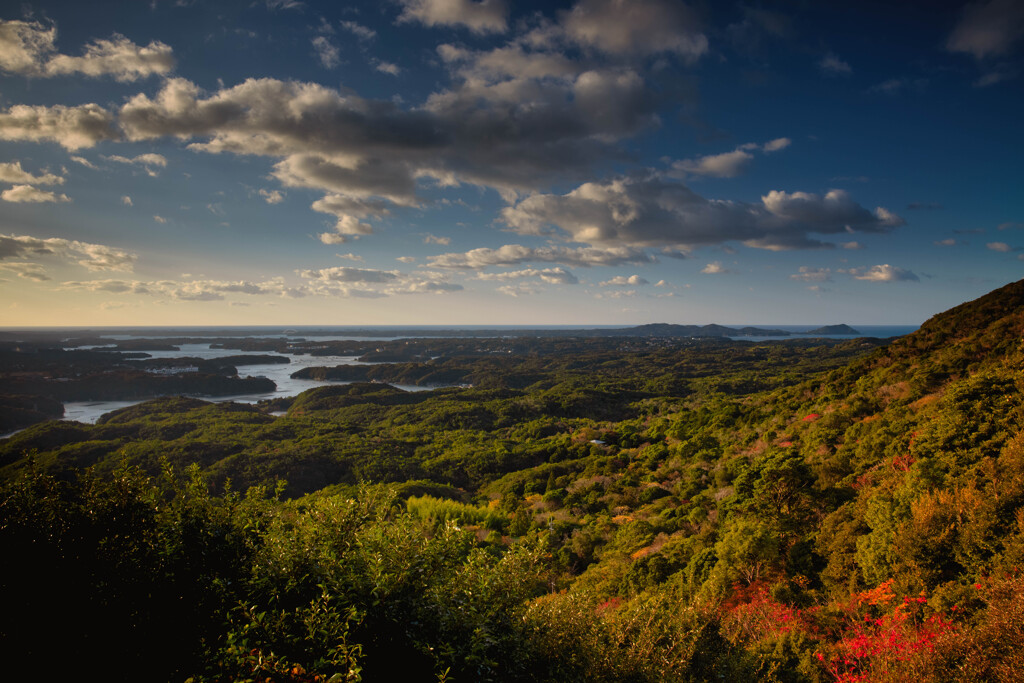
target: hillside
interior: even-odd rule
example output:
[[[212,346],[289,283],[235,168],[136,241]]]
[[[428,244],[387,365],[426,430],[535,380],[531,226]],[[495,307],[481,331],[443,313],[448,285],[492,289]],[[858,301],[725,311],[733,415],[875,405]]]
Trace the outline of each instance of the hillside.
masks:
[[[100,424],[42,423],[0,443],[0,472],[6,479],[0,542],[23,563],[0,589],[18,597],[0,624],[0,635],[28,659],[46,654],[45,624],[24,619],[40,607],[29,597],[44,594],[49,613],[104,612],[140,625],[132,639],[137,665],[157,659],[167,680],[267,677],[292,681],[412,678],[545,681],[834,680],[1013,681],[1024,667],[1024,579],[1024,294],[1024,280],[932,317],[918,332],[890,343],[729,342],[624,352],[600,345],[539,357],[528,354],[444,359],[445,371],[473,378],[475,386],[409,394],[378,383],[315,388],[289,402],[284,418],[250,406],[164,398],[111,414]],[[63,562],[81,578],[56,592],[43,568]],[[71,626],[68,648],[90,662],[92,634]],[[160,660],[153,644],[172,631],[176,656]],[[420,376],[429,364],[405,363],[374,370]],[[162,622],[147,620],[155,601],[167,614]]]

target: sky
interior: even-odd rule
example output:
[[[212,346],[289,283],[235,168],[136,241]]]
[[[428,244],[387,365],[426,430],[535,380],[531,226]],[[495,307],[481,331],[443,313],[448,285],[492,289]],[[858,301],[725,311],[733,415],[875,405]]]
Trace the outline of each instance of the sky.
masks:
[[[679,2],[668,0],[593,0],[521,3],[516,0],[245,1],[52,2],[5,3],[0,10],[0,326],[230,325],[751,324],[915,324],[1024,275],[1024,2]]]

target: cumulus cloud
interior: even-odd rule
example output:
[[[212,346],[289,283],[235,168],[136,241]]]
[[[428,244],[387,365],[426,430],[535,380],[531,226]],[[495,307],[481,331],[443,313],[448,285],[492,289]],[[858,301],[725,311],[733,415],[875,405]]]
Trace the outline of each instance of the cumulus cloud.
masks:
[[[157,177],[160,173],[155,169],[167,167],[167,161],[165,157],[159,154],[153,153],[147,153],[130,158],[119,155],[104,156],[105,160],[117,163],[142,166],[150,177]]]
[[[798,273],[789,275],[791,279],[800,280],[806,282],[814,282],[818,283],[831,281],[831,269],[827,268],[822,268],[801,266]]]
[[[0,114],[0,139],[13,141],[56,142],[66,149],[73,151],[85,147],[91,147],[101,141],[119,139],[120,135],[115,128],[113,115],[95,103],[69,107],[58,105],[52,107],[23,105],[15,105]]]
[[[694,61],[708,51],[708,39],[702,32],[698,16],[690,7],[681,2],[669,0],[581,0],[561,18],[565,34],[577,44],[616,55],[646,55],[664,52],[674,53]]]
[[[417,259],[411,256],[401,256],[394,259],[403,263],[415,263]]]
[[[401,68],[395,64],[390,62],[375,60],[374,63],[374,68],[378,71],[394,76],[398,76],[401,72]]]
[[[914,273],[905,269],[887,264],[877,265],[868,268],[852,268],[841,272],[846,272],[858,280],[878,282],[919,281],[919,277]]]
[[[71,74],[78,73],[95,77],[112,74],[118,81],[133,81],[153,75],[164,75],[173,69],[175,63],[171,47],[159,41],[155,41],[144,47],[135,44],[123,36],[115,34],[110,40],[97,40],[86,46],[85,53],[82,57],[59,55],[52,57],[45,67],[47,75]]]
[[[772,153],[788,147],[791,143],[790,138],[778,138],[761,145],[750,143],[741,145],[733,151],[714,155],[708,155],[697,158],[677,161],[672,164],[673,175],[683,177],[687,175],[706,176],[724,178],[736,177],[745,171],[747,167],[754,157],[752,152],[759,151],[766,153]]]
[[[99,170],[94,164],[84,157],[71,155],[70,158],[73,161],[77,163],[93,170]]]
[[[829,245],[810,237],[810,233],[845,234],[851,231],[884,232],[903,224],[903,220],[882,208],[870,211],[856,203],[844,190],[831,190],[823,196],[802,192],[770,191],[756,204],[724,200],[707,200],[684,185],[654,174],[642,177],[587,183],[564,195],[534,194],[503,210],[501,219],[518,233],[537,235],[561,234],[565,239],[592,245],[627,245],[631,247],[671,247],[686,250],[696,246],[739,241],[749,246],[773,250],[824,247]]]
[[[391,282],[397,280],[399,276],[398,271],[387,271],[353,268],[341,266],[313,270],[309,269],[298,271],[299,275],[306,279],[328,282],[361,283],[374,283]]]
[[[281,203],[284,199],[284,194],[277,190],[272,190],[260,189],[258,193],[268,204],[276,204]]]
[[[522,296],[527,296],[539,293],[541,290],[533,284],[521,283],[511,285],[505,285],[497,288],[497,291],[502,294],[515,298]]]
[[[121,203],[126,206],[133,206],[133,202],[131,197],[126,195],[121,197]]]
[[[15,73],[29,75],[38,75],[43,72],[42,63],[46,55],[55,51],[56,27],[47,27],[38,22],[12,21],[0,20],[0,69],[8,73]]]
[[[616,276],[606,281],[600,282],[599,286],[605,287],[610,286],[641,286],[649,284],[647,280],[638,275],[635,274],[630,276]]]
[[[175,281],[171,280],[151,281],[142,281],[113,279],[80,281],[65,281],[61,286],[65,289],[121,294],[143,295],[168,298],[181,301],[223,301],[231,294],[240,294],[254,296],[282,296],[285,289],[284,281],[280,277],[261,282],[243,280],[235,281],[207,280]]]
[[[994,251],[1005,253],[1013,251],[1013,248],[1008,244],[1004,242],[990,242],[986,244],[987,249]]]
[[[537,188],[554,179],[584,175],[594,163],[616,153],[615,142],[656,124],[656,100],[641,75],[624,68],[584,69],[557,79],[507,74],[492,63],[488,79],[472,77],[489,55],[472,53],[465,62],[451,62],[457,73],[454,88],[432,94],[423,107],[404,109],[394,101],[370,100],[314,84],[255,78],[205,96],[196,85],[183,79],[169,79],[157,95],[138,94],[122,106],[120,122],[129,140],[142,140],[170,136],[192,141],[191,150],[279,157],[273,173],[286,186],[314,188],[355,197],[378,197],[406,207],[419,204],[415,191],[418,178],[431,178],[444,185],[469,183],[516,191]]]
[[[53,192],[42,190],[26,184],[19,184],[0,193],[0,198],[4,201],[15,203],[41,203],[70,202],[71,200],[66,194],[57,194]]]
[[[569,271],[563,268],[547,268],[545,269],[526,269],[496,273],[479,273],[476,279],[488,281],[504,281],[537,278],[548,284],[564,284],[575,285],[580,281]]]
[[[93,271],[131,271],[138,257],[133,253],[109,246],[59,238],[42,239],[25,235],[0,235],[0,260],[13,259],[53,259],[64,262],[75,263]]]
[[[707,264],[700,272],[704,274],[720,274],[731,273],[732,271],[724,266],[720,261],[716,261]]]
[[[44,185],[63,184],[64,178],[54,174],[46,173],[36,176],[22,169],[20,161],[16,161],[10,162],[0,162],[0,182],[7,183],[38,184]]]
[[[673,164],[673,169],[694,175],[728,178],[736,177],[742,173],[753,159],[753,155],[744,149],[737,149],[731,152],[700,157],[696,159],[678,161]]]
[[[626,247],[595,248],[591,247],[572,248],[562,247],[548,247],[534,248],[517,245],[505,245],[497,249],[485,248],[477,248],[464,253],[451,253],[430,257],[429,264],[433,267],[461,269],[478,269],[490,266],[509,266],[535,262],[558,263],[572,267],[611,266],[651,263],[655,260],[642,250]]]
[[[432,234],[428,234],[424,236],[423,242],[426,244],[434,244],[441,245],[445,246],[450,244],[451,240],[449,237],[436,236]]]
[[[400,274],[395,271],[374,271],[355,269],[324,269],[298,272],[308,283],[297,286],[289,285],[282,276],[260,281],[241,280],[233,281],[195,279],[178,281],[172,280],[144,281],[113,279],[63,282],[61,288],[113,294],[141,295],[186,302],[225,301],[235,296],[301,298],[315,296],[375,298],[400,294],[459,292],[463,286],[445,281],[442,275],[435,273]]]
[[[0,67],[3,71],[35,77],[49,77],[79,73],[94,77],[109,75],[120,81],[133,81],[153,75],[162,75],[171,71],[175,65],[172,47],[156,40],[145,47],[137,45],[125,37],[115,33],[110,39],[95,40],[87,45],[82,56],[76,57],[56,53],[56,28],[39,22],[11,21],[0,20]]]
[[[947,40],[946,47],[949,51],[967,53],[980,60],[990,57],[1008,54],[1024,35],[1024,6],[1017,0],[982,0],[965,6],[960,20]]]
[[[397,0],[403,8],[397,22],[412,22],[421,23],[427,26],[453,26],[464,27],[477,34],[498,33],[506,31],[509,11],[506,3],[502,0]]]
[[[855,241],[851,241],[847,242],[840,242],[839,245],[842,249],[851,250],[860,250],[864,248],[864,245],[859,242]]]
[[[833,53],[827,53],[818,63],[819,69],[824,73],[830,75],[847,75],[853,72],[849,64],[841,59]]]

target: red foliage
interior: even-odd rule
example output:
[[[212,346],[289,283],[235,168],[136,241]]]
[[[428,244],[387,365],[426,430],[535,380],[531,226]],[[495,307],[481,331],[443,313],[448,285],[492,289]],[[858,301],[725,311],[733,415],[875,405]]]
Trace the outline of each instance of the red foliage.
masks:
[[[857,594],[847,609],[847,626],[841,639],[831,649],[829,657],[820,652],[815,656],[838,683],[853,683],[871,680],[872,672],[892,670],[899,662],[906,662],[933,650],[937,638],[955,630],[955,625],[938,613],[922,616],[928,599],[923,595],[898,599],[891,589],[892,581],[886,581],[876,588]]]

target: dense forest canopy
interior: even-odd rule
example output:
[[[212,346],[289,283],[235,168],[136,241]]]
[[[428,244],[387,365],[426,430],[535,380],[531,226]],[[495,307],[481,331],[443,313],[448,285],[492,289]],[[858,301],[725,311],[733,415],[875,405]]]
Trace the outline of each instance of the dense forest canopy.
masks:
[[[756,341],[587,338],[373,342],[376,364],[309,368],[308,375],[353,382],[316,388],[292,398],[252,406],[167,396],[110,413],[95,425],[45,420],[0,442],[0,545],[12,560],[0,586],[5,597],[0,636],[8,660],[51,672],[56,647],[67,664],[62,676],[99,666],[110,679],[307,681],[348,680],[699,681],[1017,680],[1024,669],[1024,420],[1024,280],[931,318],[914,334],[892,341]],[[464,385],[412,393],[389,384]]]

